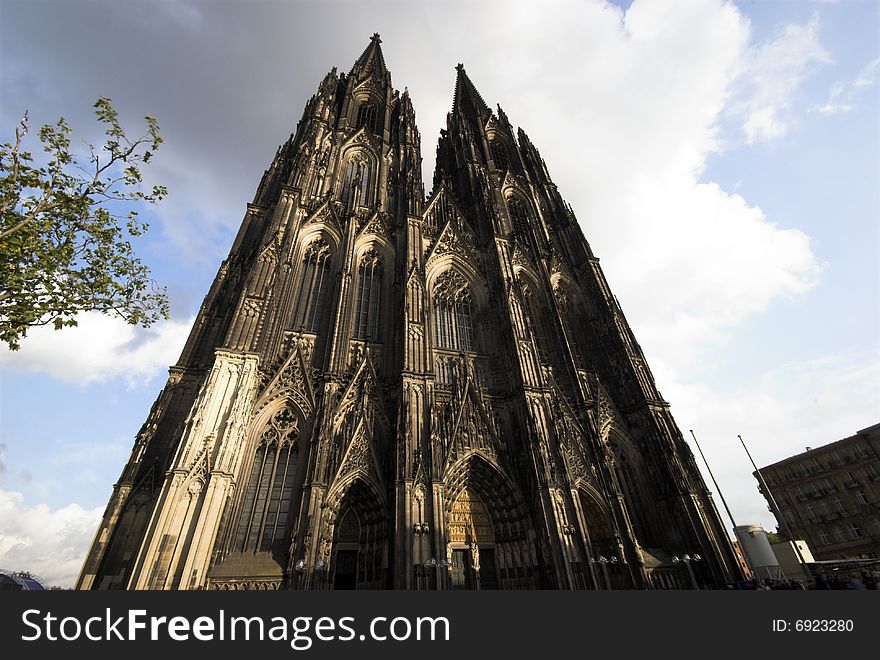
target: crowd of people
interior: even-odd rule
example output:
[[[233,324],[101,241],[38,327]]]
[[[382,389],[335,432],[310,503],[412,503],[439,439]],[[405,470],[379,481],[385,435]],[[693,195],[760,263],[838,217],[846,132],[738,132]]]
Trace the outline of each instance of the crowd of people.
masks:
[[[743,590],[871,590],[880,590],[880,576],[875,572],[863,571],[859,574],[837,574],[827,575],[819,574],[815,576],[811,584],[802,581],[791,579],[780,579],[755,577],[746,581],[728,585],[728,589]]]
[[[876,590],[880,589],[880,577],[876,574],[863,571],[858,575],[851,576],[847,575],[842,576],[836,575],[828,577],[821,575],[816,576],[814,589],[823,590]]]

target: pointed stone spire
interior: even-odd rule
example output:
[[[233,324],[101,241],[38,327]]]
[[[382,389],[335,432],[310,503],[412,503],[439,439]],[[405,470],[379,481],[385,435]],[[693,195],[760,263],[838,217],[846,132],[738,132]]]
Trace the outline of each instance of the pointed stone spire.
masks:
[[[460,110],[465,113],[473,113],[480,116],[491,114],[491,111],[474,85],[467,75],[463,64],[459,63],[456,67],[457,73],[453,103],[453,112]]]
[[[349,75],[358,80],[364,79],[370,75],[374,75],[378,80],[384,80],[389,74],[385,62],[381,47],[381,39],[378,33],[375,33],[371,36],[369,44],[353,65]]]
[[[533,144],[523,129],[519,128],[517,132],[517,139],[521,156],[526,167],[531,177],[536,181],[547,182],[552,182],[545,163],[538,150]]]

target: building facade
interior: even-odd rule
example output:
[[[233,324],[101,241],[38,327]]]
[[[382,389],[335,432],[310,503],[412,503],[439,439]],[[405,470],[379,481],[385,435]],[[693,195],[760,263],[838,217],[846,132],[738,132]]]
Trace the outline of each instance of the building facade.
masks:
[[[514,132],[503,110],[491,111],[459,64],[452,108],[438,144],[433,189],[426,198],[421,176],[420,138],[409,93],[394,90],[377,34],[346,75],[331,70],[307,105],[295,132],[277,152],[246,211],[240,230],[202,305],[184,350],[138,436],[82,570],[78,588],[199,589],[519,589],[690,588],[688,572],[673,556],[698,552],[705,560],[693,567],[700,585],[719,585],[741,577],[738,562],[698,469],[574,215],[558,192],[538,151],[523,131]]]
[[[760,469],[781,514],[796,538],[807,541],[814,557],[818,560],[855,559],[880,559],[880,424],[876,424],[842,440],[796,455]],[[759,484],[759,490],[770,500]]]

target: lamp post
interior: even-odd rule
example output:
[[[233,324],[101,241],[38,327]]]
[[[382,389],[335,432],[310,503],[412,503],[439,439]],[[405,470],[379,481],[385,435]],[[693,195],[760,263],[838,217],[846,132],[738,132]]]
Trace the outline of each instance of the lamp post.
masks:
[[[304,583],[305,590],[311,590],[313,587],[313,577],[315,572],[322,573],[326,567],[324,560],[318,560],[315,565],[307,565],[304,559],[300,559],[295,565],[295,569],[300,575],[301,582]]]
[[[424,539],[430,532],[430,526],[424,522],[417,522],[413,524],[413,533],[416,539],[417,555],[417,561],[422,562]],[[421,590],[426,587],[427,577],[427,572],[423,574],[420,570],[417,579],[417,589]],[[422,564],[427,568],[427,561]]]
[[[741,435],[737,435],[747,455],[755,470],[755,473],[771,507],[771,511],[776,517],[780,525],[788,537],[797,556],[801,571],[806,578],[809,578],[811,574],[794,535],[786,519],[779,508],[771,490],[765,481],[762,473],[755,463]]]
[[[673,557],[673,563],[683,563],[686,565],[693,589],[698,590],[699,589],[693,569],[691,565],[692,562],[698,562],[703,560],[699,554],[695,554],[692,556],[688,554],[684,554],[681,558],[677,556]]]
[[[594,564],[598,563],[602,568],[607,590],[611,590],[610,581],[608,571],[608,564],[616,565],[618,561],[617,557],[613,555],[609,559],[601,555],[597,558],[590,557],[590,563]]]
[[[436,574],[436,570],[438,566],[444,569],[451,565],[451,562],[445,558],[441,559],[439,562],[433,557],[428,560],[424,562],[424,566],[429,569],[435,569],[435,576]]]

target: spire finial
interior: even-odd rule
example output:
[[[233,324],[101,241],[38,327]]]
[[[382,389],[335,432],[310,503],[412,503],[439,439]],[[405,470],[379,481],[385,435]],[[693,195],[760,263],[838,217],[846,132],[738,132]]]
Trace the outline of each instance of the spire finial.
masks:
[[[463,73],[464,71],[464,67],[463,63],[458,63],[456,66],[456,71],[460,73]]]
[[[371,41],[381,44],[383,42],[382,41],[378,32],[375,32],[371,37]]]

